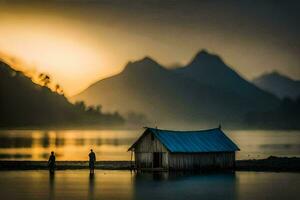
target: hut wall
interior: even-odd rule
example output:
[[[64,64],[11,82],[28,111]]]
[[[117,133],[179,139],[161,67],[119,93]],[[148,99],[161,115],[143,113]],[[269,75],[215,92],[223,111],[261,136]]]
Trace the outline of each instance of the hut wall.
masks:
[[[220,152],[216,153],[170,153],[169,156],[169,168],[172,169],[178,169],[182,170],[187,169],[212,169],[217,168],[222,169],[233,168],[235,164],[235,152]]]
[[[152,168],[153,166],[153,153],[156,152],[162,153],[162,167],[167,169],[168,165],[168,151],[156,138],[151,136],[151,133],[149,133],[144,136],[135,147],[135,159],[136,167],[141,168]]]

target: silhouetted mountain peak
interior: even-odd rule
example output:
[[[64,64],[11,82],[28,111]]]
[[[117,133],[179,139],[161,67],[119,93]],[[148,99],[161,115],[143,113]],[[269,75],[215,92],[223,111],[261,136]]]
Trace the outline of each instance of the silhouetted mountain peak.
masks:
[[[271,101],[278,101],[271,94],[266,93],[250,83],[239,75],[239,74],[224,62],[220,56],[211,53],[205,50],[201,50],[201,51],[197,53],[193,60],[187,65],[184,67],[176,69],[176,72],[185,76],[193,79],[203,84],[218,88],[224,91],[228,91],[233,92],[248,99],[257,101],[257,98],[260,98],[262,102],[266,99],[274,99]]]
[[[138,62],[152,64],[158,64],[155,60],[148,56],[146,56],[142,59],[137,61]]]
[[[130,61],[125,67],[123,71],[125,73],[132,72],[130,73],[144,72],[148,72],[158,70],[165,70],[162,66],[153,59],[150,57],[147,56],[142,59],[132,62]]]
[[[274,94],[280,98],[284,98],[287,97],[297,99],[300,95],[300,81],[295,80],[285,75],[284,75],[277,71],[274,71],[270,73],[265,73],[257,78],[253,79],[253,83],[262,89]]]
[[[279,76],[283,76],[281,73],[275,70],[273,71],[268,75]]]
[[[279,72],[275,70],[269,73],[265,73],[262,75],[258,77],[253,80],[255,82],[259,82],[261,80],[279,80],[292,81],[296,81],[291,78],[287,76],[282,74]]]
[[[222,59],[222,58],[215,54],[213,54],[209,52],[206,50],[202,50],[198,52],[192,60],[190,64],[188,65],[191,67],[211,67],[212,65],[217,66],[223,66],[227,67],[227,66]]]
[[[201,50],[196,54],[195,58],[205,56],[207,56],[211,54],[207,51],[209,50],[203,49]]]

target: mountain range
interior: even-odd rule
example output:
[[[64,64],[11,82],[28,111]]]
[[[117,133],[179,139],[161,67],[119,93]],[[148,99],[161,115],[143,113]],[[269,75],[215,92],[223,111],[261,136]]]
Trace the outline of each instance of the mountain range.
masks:
[[[66,125],[84,125],[94,123],[100,125],[121,123],[122,119],[119,115],[104,114],[93,109],[85,110],[84,104],[77,104],[81,106],[72,105],[65,96],[52,91],[47,87],[33,83],[32,80],[21,72],[13,69],[7,64],[1,61],[0,62],[0,127],[26,127],[53,126],[57,127],[59,125],[65,126]]]
[[[281,98],[289,97],[290,98],[295,99],[300,97],[300,81],[298,80],[294,80],[286,76],[281,74],[278,72],[274,71],[274,72],[264,74],[258,77],[253,80],[253,83],[262,89],[270,92]]]
[[[82,92],[72,98],[73,101],[78,100],[82,100],[89,104],[95,105],[100,104],[111,111],[118,111],[123,114],[131,111],[145,114],[154,125],[161,126],[183,126],[188,127],[214,126],[220,123],[228,125],[228,127],[244,125],[243,116],[248,112],[269,110],[279,106],[280,100],[270,93],[263,90],[246,80],[231,68],[218,56],[202,50],[194,57],[190,63],[185,66],[174,69],[168,69],[149,57],[133,62],[129,62],[119,74],[99,81],[93,84]]]

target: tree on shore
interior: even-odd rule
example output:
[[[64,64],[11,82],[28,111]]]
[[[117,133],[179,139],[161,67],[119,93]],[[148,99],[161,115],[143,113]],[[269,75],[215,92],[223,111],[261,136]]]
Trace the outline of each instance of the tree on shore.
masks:
[[[48,86],[51,82],[51,79],[49,75],[43,73],[42,72],[39,76],[40,81],[42,82],[43,86],[48,87]]]

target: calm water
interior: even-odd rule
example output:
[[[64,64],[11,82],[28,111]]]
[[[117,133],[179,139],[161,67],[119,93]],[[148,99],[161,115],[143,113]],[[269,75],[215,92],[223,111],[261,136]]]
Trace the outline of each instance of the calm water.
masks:
[[[269,173],[247,172],[238,172],[230,174],[200,174],[196,175],[180,174],[170,174],[166,173],[160,174],[137,174],[126,171],[109,171],[97,170],[94,177],[90,177],[87,170],[66,170],[64,171],[57,171],[54,176],[49,176],[48,171],[0,171],[0,190],[1,198],[6,199],[23,200],[50,199],[68,199],[77,200],[87,199],[91,200],[95,199],[122,200],[139,199],[148,200],[158,199],[175,200],[180,199],[197,200],[202,199],[209,200],[220,199],[233,200],[237,199],[242,200],[264,200],[268,199],[272,200],[295,199],[299,199],[300,193],[300,173]]]
[[[26,130],[15,130],[3,131],[0,131],[0,160],[7,160],[11,159],[18,160],[44,160],[48,158],[50,151],[55,150],[58,160],[86,160],[90,148],[93,148],[97,155],[97,160],[130,160],[130,153],[126,151],[130,145],[139,137],[143,130],[129,131],[107,130],[64,130],[60,131]],[[250,131],[225,131],[230,138],[239,146],[241,150],[237,155],[237,159],[256,158],[264,158],[271,155],[280,156],[300,156],[300,131]]]

